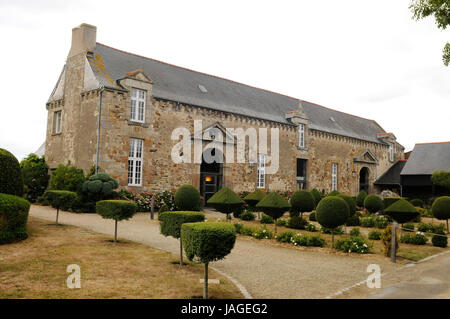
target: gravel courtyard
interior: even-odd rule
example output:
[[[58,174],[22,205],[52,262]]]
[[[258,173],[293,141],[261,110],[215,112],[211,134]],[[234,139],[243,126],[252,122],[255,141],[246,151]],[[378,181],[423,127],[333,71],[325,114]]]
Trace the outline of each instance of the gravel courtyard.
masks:
[[[245,287],[252,297],[257,298],[324,298],[344,288],[366,279],[370,275],[366,271],[368,264],[379,264],[383,273],[399,269],[403,265],[390,263],[388,259],[378,255],[344,256],[331,252],[327,253],[314,251],[307,248],[302,250],[293,248],[279,247],[249,238],[239,237],[233,250],[224,260],[210,264],[215,268],[232,277]],[[151,220],[148,213],[138,213],[131,220],[120,222],[118,226],[118,237],[145,244],[155,248],[171,252],[177,257],[179,253],[179,243],[176,239],[162,236],[159,231],[159,224],[155,213],[155,220]],[[78,214],[66,212],[60,212],[59,223],[77,226],[100,233],[113,235],[114,225],[113,221],[102,219],[98,214]],[[33,205],[30,210],[30,216],[54,222],[57,211],[49,207]],[[224,216],[217,213],[207,212],[206,219],[213,219]]]

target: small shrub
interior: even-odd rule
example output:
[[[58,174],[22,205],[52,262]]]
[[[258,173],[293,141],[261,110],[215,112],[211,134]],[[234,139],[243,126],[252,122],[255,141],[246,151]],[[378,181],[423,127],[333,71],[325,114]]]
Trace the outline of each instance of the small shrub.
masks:
[[[354,228],[352,229],[351,229],[350,233],[349,233],[351,237],[359,236],[361,235],[360,230],[359,228]]]
[[[315,225],[310,223],[307,223],[305,227],[305,231],[306,230],[310,232],[317,232],[317,229]]]
[[[273,224],[274,222],[274,221],[272,217],[265,214],[264,213],[261,217],[260,223],[263,224]]]
[[[166,204],[164,204],[162,205],[161,205],[158,212],[161,213],[163,213],[171,210],[169,208]]]
[[[375,218],[375,227],[381,229],[385,229],[389,224],[389,220],[383,216],[379,216]]]
[[[64,190],[79,193],[81,193],[83,184],[85,180],[85,176],[83,170],[75,167],[69,163],[66,165],[60,164],[52,173],[50,179],[50,190]]]
[[[361,190],[358,194],[356,198],[356,202],[357,206],[362,207],[364,207],[364,201],[367,196],[367,193],[363,190]]]
[[[413,206],[423,208],[425,207],[425,202],[422,200],[417,198],[415,199],[410,200],[410,202]]]
[[[26,239],[28,236],[26,227],[27,223],[30,206],[30,203],[26,200],[20,197],[13,195],[0,193],[0,244],[4,244]]]
[[[448,239],[443,230],[437,230],[435,235],[432,236],[432,245],[437,247],[441,247],[443,248],[447,247],[448,241]]]
[[[23,178],[19,162],[13,154],[8,151],[4,149],[0,148],[0,193],[9,194],[18,196],[22,196],[24,191],[24,187]]]
[[[370,252],[371,247],[370,243],[368,243],[360,236],[356,236],[352,237],[348,237],[337,240],[335,247],[338,250],[350,253],[350,252],[362,254],[365,254]]]
[[[370,228],[375,227],[375,223],[376,221],[375,217],[371,216],[367,217],[363,217],[360,219],[360,223],[361,227],[365,227]]]
[[[383,204],[382,200],[379,196],[375,195],[371,194],[373,195],[367,195],[364,201],[364,206],[369,212],[373,214],[383,209]]]
[[[122,200],[105,200],[96,202],[96,211],[102,218],[107,219],[113,219],[115,222],[115,227],[114,242],[118,241],[117,240],[117,225],[118,221],[130,219],[136,212],[138,206],[134,202]]]
[[[248,236],[252,236],[253,234],[256,230],[256,228],[247,226],[242,226],[240,232],[241,235]]]
[[[406,223],[408,224],[404,224],[402,228],[404,229],[402,230],[409,232],[413,232],[415,229],[415,227],[413,223]]]
[[[299,234],[295,234],[291,239],[291,243],[295,245],[296,246],[308,246],[308,235],[304,234],[303,234],[297,233]]]
[[[312,221],[317,221],[316,218],[316,212],[311,212],[309,215],[309,220]]]
[[[354,215],[348,218],[346,222],[346,226],[360,226],[360,218],[358,216]]]
[[[50,177],[48,173],[49,168],[45,161],[44,157],[39,157],[35,154],[31,153],[24,159],[20,162],[20,166],[22,171],[24,186],[24,197],[31,202],[37,202],[38,197],[42,196],[48,185]]]
[[[334,229],[334,234],[337,235],[342,235],[344,232],[343,228],[340,226],[335,228]],[[321,227],[321,232],[324,234],[332,234],[333,229],[328,228],[324,227]]]
[[[370,231],[368,235],[368,239],[373,240],[380,240],[381,238],[381,232],[379,231],[373,230],[371,231]]]
[[[263,229],[260,228],[255,231],[252,235],[254,238],[259,239],[272,239],[273,237],[273,233],[265,227],[261,228]]]
[[[275,223],[277,224],[275,225],[282,227],[286,227],[288,224],[288,220],[284,219],[277,219]]]
[[[245,211],[240,215],[240,219],[242,220],[249,221],[255,220],[256,217],[255,214],[249,211]]]
[[[312,235],[314,236],[309,236],[307,240],[307,246],[314,247],[324,247],[326,244],[326,240],[318,235]]]
[[[284,231],[286,232],[281,232],[276,238],[277,241],[285,243],[291,243],[292,238],[294,237],[294,233],[291,231]]]
[[[392,225],[388,225],[383,231],[381,235],[381,239],[383,243],[384,247],[384,252],[385,256],[390,257],[391,257],[392,249]],[[398,237],[396,234],[395,239],[396,237],[396,241],[395,245],[397,251],[398,248]]]
[[[439,233],[444,231],[444,226],[445,225],[441,224],[420,223],[417,228],[418,231],[421,232],[432,233],[439,234]]]
[[[186,184],[178,188],[174,196],[175,204],[178,210],[183,211],[200,211],[201,208],[200,203],[200,193],[198,189],[192,185]]]
[[[294,216],[289,219],[287,227],[295,229],[305,229],[305,226],[308,224],[306,220],[298,216]]]
[[[241,234],[242,228],[244,227],[243,224],[242,224],[238,222],[239,223],[236,223],[234,224],[235,228],[237,234]]]
[[[400,241],[402,243],[417,245],[425,245],[429,239],[420,233],[415,233],[417,234],[406,234],[401,236]]]

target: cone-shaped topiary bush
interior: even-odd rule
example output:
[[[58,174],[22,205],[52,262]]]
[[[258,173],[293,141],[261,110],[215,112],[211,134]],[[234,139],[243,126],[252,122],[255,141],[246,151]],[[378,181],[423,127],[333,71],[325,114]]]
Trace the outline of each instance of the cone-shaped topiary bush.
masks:
[[[373,214],[383,209],[383,203],[381,198],[377,195],[370,194],[372,195],[367,195],[364,201],[364,206],[369,212]]]
[[[272,217],[275,221],[275,236],[277,229],[276,224],[277,226],[276,220],[282,216],[287,211],[291,208],[291,205],[287,202],[285,198],[279,194],[275,192],[271,192],[265,196],[265,197],[255,206],[266,214]]]
[[[26,227],[30,205],[28,201],[20,197],[13,195],[0,193],[0,244],[10,243],[16,241],[26,239],[28,236]]]
[[[367,195],[366,191],[362,190],[358,193],[358,194],[356,198],[356,202],[357,206],[362,207],[364,207],[364,201],[367,196]]]
[[[293,193],[293,194],[290,200],[291,208],[291,212],[295,213],[297,217],[299,213],[302,214],[305,212],[311,212],[315,207],[315,203],[314,198],[311,193],[305,190],[298,190]]]
[[[184,249],[189,260],[193,260],[195,257],[202,262],[205,266],[204,291],[204,298],[208,299],[208,267],[209,263],[222,259],[232,251],[236,240],[236,230],[234,225],[230,223],[216,222],[210,222],[202,223],[186,223],[181,226],[181,239]]]
[[[340,194],[337,196],[343,199],[344,199],[347,204],[349,208],[349,217],[354,215],[356,211],[356,203],[354,199],[351,196],[343,194]]]
[[[266,193],[263,191],[259,189],[256,189],[255,191],[251,193],[244,197],[244,200],[252,211],[255,210],[255,206],[266,196]]]
[[[450,197],[448,196],[443,196],[438,198],[434,201],[434,202],[431,209],[434,217],[440,220],[446,220],[447,226],[447,232],[449,232],[449,227],[448,220],[450,217]]]
[[[315,188],[314,187],[311,191],[311,195],[313,196],[315,204],[316,207],[322,198],[322,196],[320,192]]]
[[[174,196],[174,201],[177,208],[182,211],[201,211],[200,198],[200,194],[199,190],[192,185],[186,184],[179,187]]]
[[[205,220],[205,216],[203,212],[187,211],[167,211],[159,214],[158,219],[160,222],[160,229],[161,233],[165,236],[170,236],[179,239],[181,235],[181,227],[183,223],[201,222]],[[183,265],[182,242],[180,239],[180,265]]]
[[[24,191],[24,187],[22,174],[19,162],[13,154],[8,151],[4,149],[0,148],[0,193],[9,194],[18,196],[22,196]]]
[[[244,204],[244,200],[243,200],[233,191],[229,187],[224,187],[213,195],[207,202],[208,205],[210,205],[217,210],[227,215],[227,221],[229,217],[228,215]]]
[[[344,224],[347,220],[349,216],[349,209],[347,204],[345,200],[340,197],[336,196],[328,196],[322,199],[316,209],[316,218],[320,225],[326,228],[332,229],[332,243],[334,248],[334,229]]]
[[[419,215],[419,213],[413,205],[412,205],[407,201],[403,199],[399,199],[393,204],[384,210],[384,214],[390,216],[392,219],[401,224],[412,220]]]
[[[104,200],[96,202],[96,212],[105,219],[113,219],[115,222],[115,227],[114,242],[118,241],[117,240],[117,223],[118,221],[130,219],[136,212],[138,206],[133,202],[125,200]]]
[[[387,208],[401,198],[399,197],[387,197],[382,200],[383,202],[383,207],[386,208]]]

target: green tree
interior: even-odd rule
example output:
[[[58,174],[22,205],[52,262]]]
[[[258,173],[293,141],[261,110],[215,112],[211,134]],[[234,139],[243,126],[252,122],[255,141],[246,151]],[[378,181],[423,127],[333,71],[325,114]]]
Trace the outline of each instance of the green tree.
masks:
[[[48,186],[49,181],[50,177],[48,173],[49,168],[45,161],[44,157],[39,157],[35,154],[31,153],[24,159],[20,162],[20,166],[22,170],[23,179],[24,183],[24,192],[25,198],[31,202],[35,202],[39,196],[42,196]]]
[[[432,174],[431,179],[433,184],[440,186],[449,190],[450,190],[450,171],[446,171],[440,170],[438,171],[436,171]]]
[[[66,165],[60,164],[53,172],[50,178],[50,189],[55,190],[65,190],[74,192],[81,193],[82,187],[85,180],[85,176],[83,170],[73,166],[69,163]]]
[[[413,0],[409,7],[413,14],[413,19],[418,20],[423,19],[430,16],[434,16],[436,24],[439,29],[445,30],[450,23],[450,0]],[[447,42],[443,50],[443,61],[446,66],[448,66],[450,62],[450,43]]]

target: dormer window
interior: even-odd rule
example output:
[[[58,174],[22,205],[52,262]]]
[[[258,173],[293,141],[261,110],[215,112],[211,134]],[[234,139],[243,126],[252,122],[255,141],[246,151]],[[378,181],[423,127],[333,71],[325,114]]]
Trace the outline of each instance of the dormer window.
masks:
[[[138,89],[131,89],[131,108],[130,119],[131,121],[143,123],[145,119],[146,96],[146,91]]]
[[[298,139],[299,137],[298,144],[299,148],[304,148],[305,146],[305,124],[299,124],[298,129]]]

